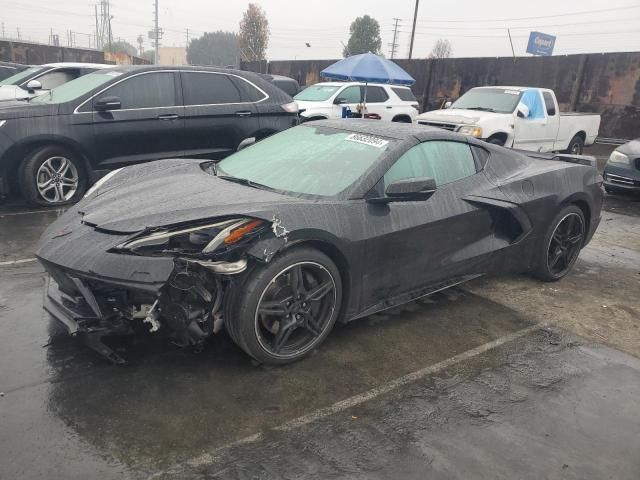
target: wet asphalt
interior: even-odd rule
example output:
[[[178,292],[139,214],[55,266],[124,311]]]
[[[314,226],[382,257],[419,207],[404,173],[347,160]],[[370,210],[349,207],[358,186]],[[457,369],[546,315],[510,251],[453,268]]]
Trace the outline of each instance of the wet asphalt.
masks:
[[[640,362],[633,338],[620,352],[615,341],[595,341],[562,328],[525,302],[538,286],[527,283],[514,295],[502,296],[504,279],[484,279],[336,329],[322,347],[303,362],[280,368],[257,367],[223,334],[212,339],[201,353],[175,348],[149,336],[115,341],[111,344],[129,358],[128,367],[112,367],[64,333],[42,310],[43,268],[30,260],[40,232],[58,215],[58,211],[30,212],[18,204],[0,207],[0,457],[0,479],[83,478],[233,478],[377,478],[640,479]],[[599,299],[609,274],[624,277],[626,287],[605,292],[632,313],[629,330],[638,329],[640,307],[634,282],[640,287],[640,199],[608,195],[606,201],[607,224],[585,250],[573,275],[555,285],[568,291],[563,304],[546,308],[560,320],[587,298]],[[621,262],[613,264],[602,249],[619,238]]]

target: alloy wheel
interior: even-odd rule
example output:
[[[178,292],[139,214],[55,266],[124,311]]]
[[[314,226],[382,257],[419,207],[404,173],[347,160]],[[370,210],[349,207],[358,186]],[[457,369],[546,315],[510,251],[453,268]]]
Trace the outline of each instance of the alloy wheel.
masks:
[[[79,175],[76,166],[67,158],[60,156],[55,156],[49,158],[41,164],[37,171],[36,178],[37,188],[40,195],[45,201],[54,204],[70,200],[77,191],[79,183]]]
[[[584,222],[581,216],[576,213],[569,213],[558,222],[549,243],[547,261],[548,270],[553,275],[557,277],[561,277],[571,268],[577,257],[582,246],[585,233]]]
[[[288,358],[304,354],[320,341],[329,327],[336,309],[337,298],[336,283],[331,273],[321,264],[314,262],[301,262],[289,266],[277,274],[263,291],[256,309],[255,324],[257,339],[263,349],[272,355],[281,358]]]

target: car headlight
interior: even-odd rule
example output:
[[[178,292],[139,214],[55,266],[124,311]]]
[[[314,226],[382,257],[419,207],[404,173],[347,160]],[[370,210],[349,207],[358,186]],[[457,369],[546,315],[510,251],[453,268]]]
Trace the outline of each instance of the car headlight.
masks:
[[[247,218],[235,218],[214,223],[172,230],[163,230],[131,239],[117,246],[115,250],[123,250],[142,255],[183,254],[192,255],[209,254],[219,249],[231,246],[250,236],[259,232],[266,223],[262,220]]]
[[[117,174],[123,169],[119,168],[108,173],[102,177],[90,187],[88,191],[84,194],[84,199],[94,193],[97,189],[103,185]]]
[[[611,154],[608,160],[608,163],[614,163],[619,164],[630,165],[630,158],[626,155],[622,153],[615,150],[611,153]]]
[[[458,128],[457,132],[466,135],[470,135],[476,138],[482,138],[482,128],[478,126],[472,125],[466,125]]]

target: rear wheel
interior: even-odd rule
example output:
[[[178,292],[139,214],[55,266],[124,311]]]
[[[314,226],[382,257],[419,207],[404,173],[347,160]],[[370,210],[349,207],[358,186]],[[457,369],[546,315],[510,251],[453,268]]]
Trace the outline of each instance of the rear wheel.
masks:
[[[50,206],[59,206],[75,202],[82,197],[86,188],[86,180],[82,163],[77,157],[62,147],[54,146],[46,146],[37,149],[28,155],[20,167],[19,176],[20,189],[25,200],[33,205]]]
[[[574,265],[583,246],[586,233],[586,224],[584,215],[581,209],[573,204],[562,209],[553,220],[538,251],[534,272],[535,276],[544,281],[556,281],[567,275]]]
[[[584,141],[581,136],[577,135],[572,138],[569,144],[569,146],[565,153],[576,155],[580,155],[583,153],[584,145]]]
[[[225,314],[225,322],[228,333],[239,347],[261,363],[284,364],[299,360],[309,353],[323,341],[332,329],[340,309],[342,294],[341,278],[338,269],[328,256],[312,248],[303,247],[286,252],[268,264],[253,269],[245,283],[228,298]]]

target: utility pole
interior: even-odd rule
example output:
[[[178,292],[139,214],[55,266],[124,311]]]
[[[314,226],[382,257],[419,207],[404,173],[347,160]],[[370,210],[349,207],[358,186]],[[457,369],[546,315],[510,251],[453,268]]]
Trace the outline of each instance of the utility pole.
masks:
[[[397,35],[398,31],[399,23],[402,20],[398,18],[393,18],[394,22],[393,37],[392,43],[390,45],[389,43],[390,49],[390,57],[392,60],[397,52],[398,45],[397,40]]]
[[[139,55],[141,58],[144,51],[143,46],[144,39],[143,35],[138,35],[137,39],[139,54]]]
[[[4,38],[6,37],[5,30],[5,23],[3,22],[1,23],[2,37]]]
[[[111,20],[112,18],[110,14],[110,4],[108,0],[106,0],[107,15],[108,29],[108,49],[109,53],[112,53],[112,35]]]
[[[155,39],[154,64],[158,64],[159,51],[159,39],[160,33],[159,35],[158,16],[158,0],[154,0],[154,35]]]
[[[186,46],[188,49],[190,38],[189,28],[186,28]]]
[[[98,13],[97,4],[94,4],[95,16],[95,49],[98,50],[100,49],[99,42],[99,26]]]
[[[419,0],[415,0],[415,6],[413,22],[410,44],[408,59],[411,60],[412,58],[413,49],[415,34],[417,17],[418,13],[419,4]]]
[[[17,39],[20,40],[21,38],[20,30],[18,26],[16,29],[17,33]]]

